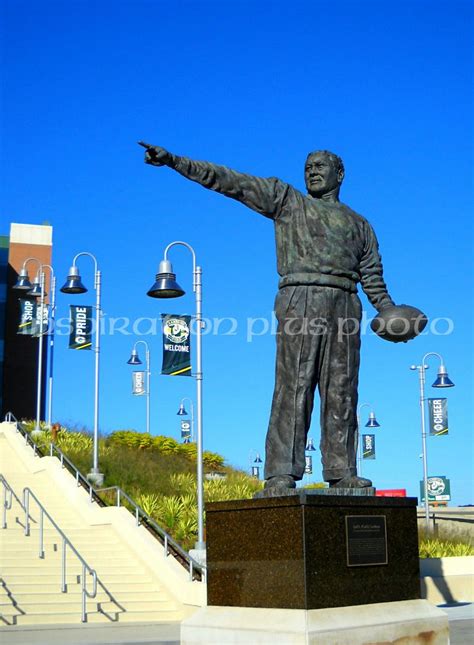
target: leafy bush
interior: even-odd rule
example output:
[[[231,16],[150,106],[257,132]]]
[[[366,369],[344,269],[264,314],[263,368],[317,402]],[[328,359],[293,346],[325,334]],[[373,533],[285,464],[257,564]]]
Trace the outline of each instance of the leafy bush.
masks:
[[[474,555],[474,546],[471,544],[460,542],[455,542],[433,538],[420,540],[419,549],[420,558],[440,558],[445,557],[468,556]]]

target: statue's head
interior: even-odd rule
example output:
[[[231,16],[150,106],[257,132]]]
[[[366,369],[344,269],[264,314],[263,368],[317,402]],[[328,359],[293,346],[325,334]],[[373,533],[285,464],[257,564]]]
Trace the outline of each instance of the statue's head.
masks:
[[[319,198],[331,192],[337,194],[344,178],[344,167],[342,159],[332,152],[325,150],[310,152],[305,163],[305,181],[308,192],[311,196]]]

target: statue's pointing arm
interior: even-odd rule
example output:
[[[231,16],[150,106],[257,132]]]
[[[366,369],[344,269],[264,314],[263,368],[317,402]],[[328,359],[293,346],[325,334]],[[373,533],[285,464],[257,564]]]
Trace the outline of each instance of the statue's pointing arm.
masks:
[[[366,236],[364,254],[360,263],[361,285],[370,302],[374,306],[377,311],[394,304],[388,292],[383,276],[383,268],[377,239],[373,230],[370,224],[366,223],[365,238]]]
[[[174,155],[162,148],[141,143],[146,148],[145,157],[145,163],[158,166],[165,165],[173,169],[185,177],[200,184],[206,188],[223,194],[243,203],[252,209],[270,218],[275,218],[279,215],[283,201],[287,193],[289,186],[276,178],[261,178],[235,171],[226,167],[203,161],[196,161],[183,157]]]

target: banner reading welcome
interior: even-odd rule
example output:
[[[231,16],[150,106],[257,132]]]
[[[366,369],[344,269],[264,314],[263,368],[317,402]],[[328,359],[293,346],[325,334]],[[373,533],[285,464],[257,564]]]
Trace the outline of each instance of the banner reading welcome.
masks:
[[[163,352],[162,375],[172,375],[191,376],[190,326],[191,316],[185,315],[162,314],[163,336]]]

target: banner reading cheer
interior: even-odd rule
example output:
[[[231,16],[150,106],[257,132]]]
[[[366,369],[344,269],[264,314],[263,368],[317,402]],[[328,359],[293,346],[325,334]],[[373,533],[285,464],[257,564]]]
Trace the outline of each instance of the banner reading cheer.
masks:
[[[187,315],[162,314],[163,336],[163,353],[162,374],[176,376],[176,375],[187,376],[191,376],[190,326],[191,316]]]
[[[436,436],[448,434],[448,420],[447,399],[443,398],[433,399],[429,398],[428,400],[430,424],[430,435],[434,435]]]

